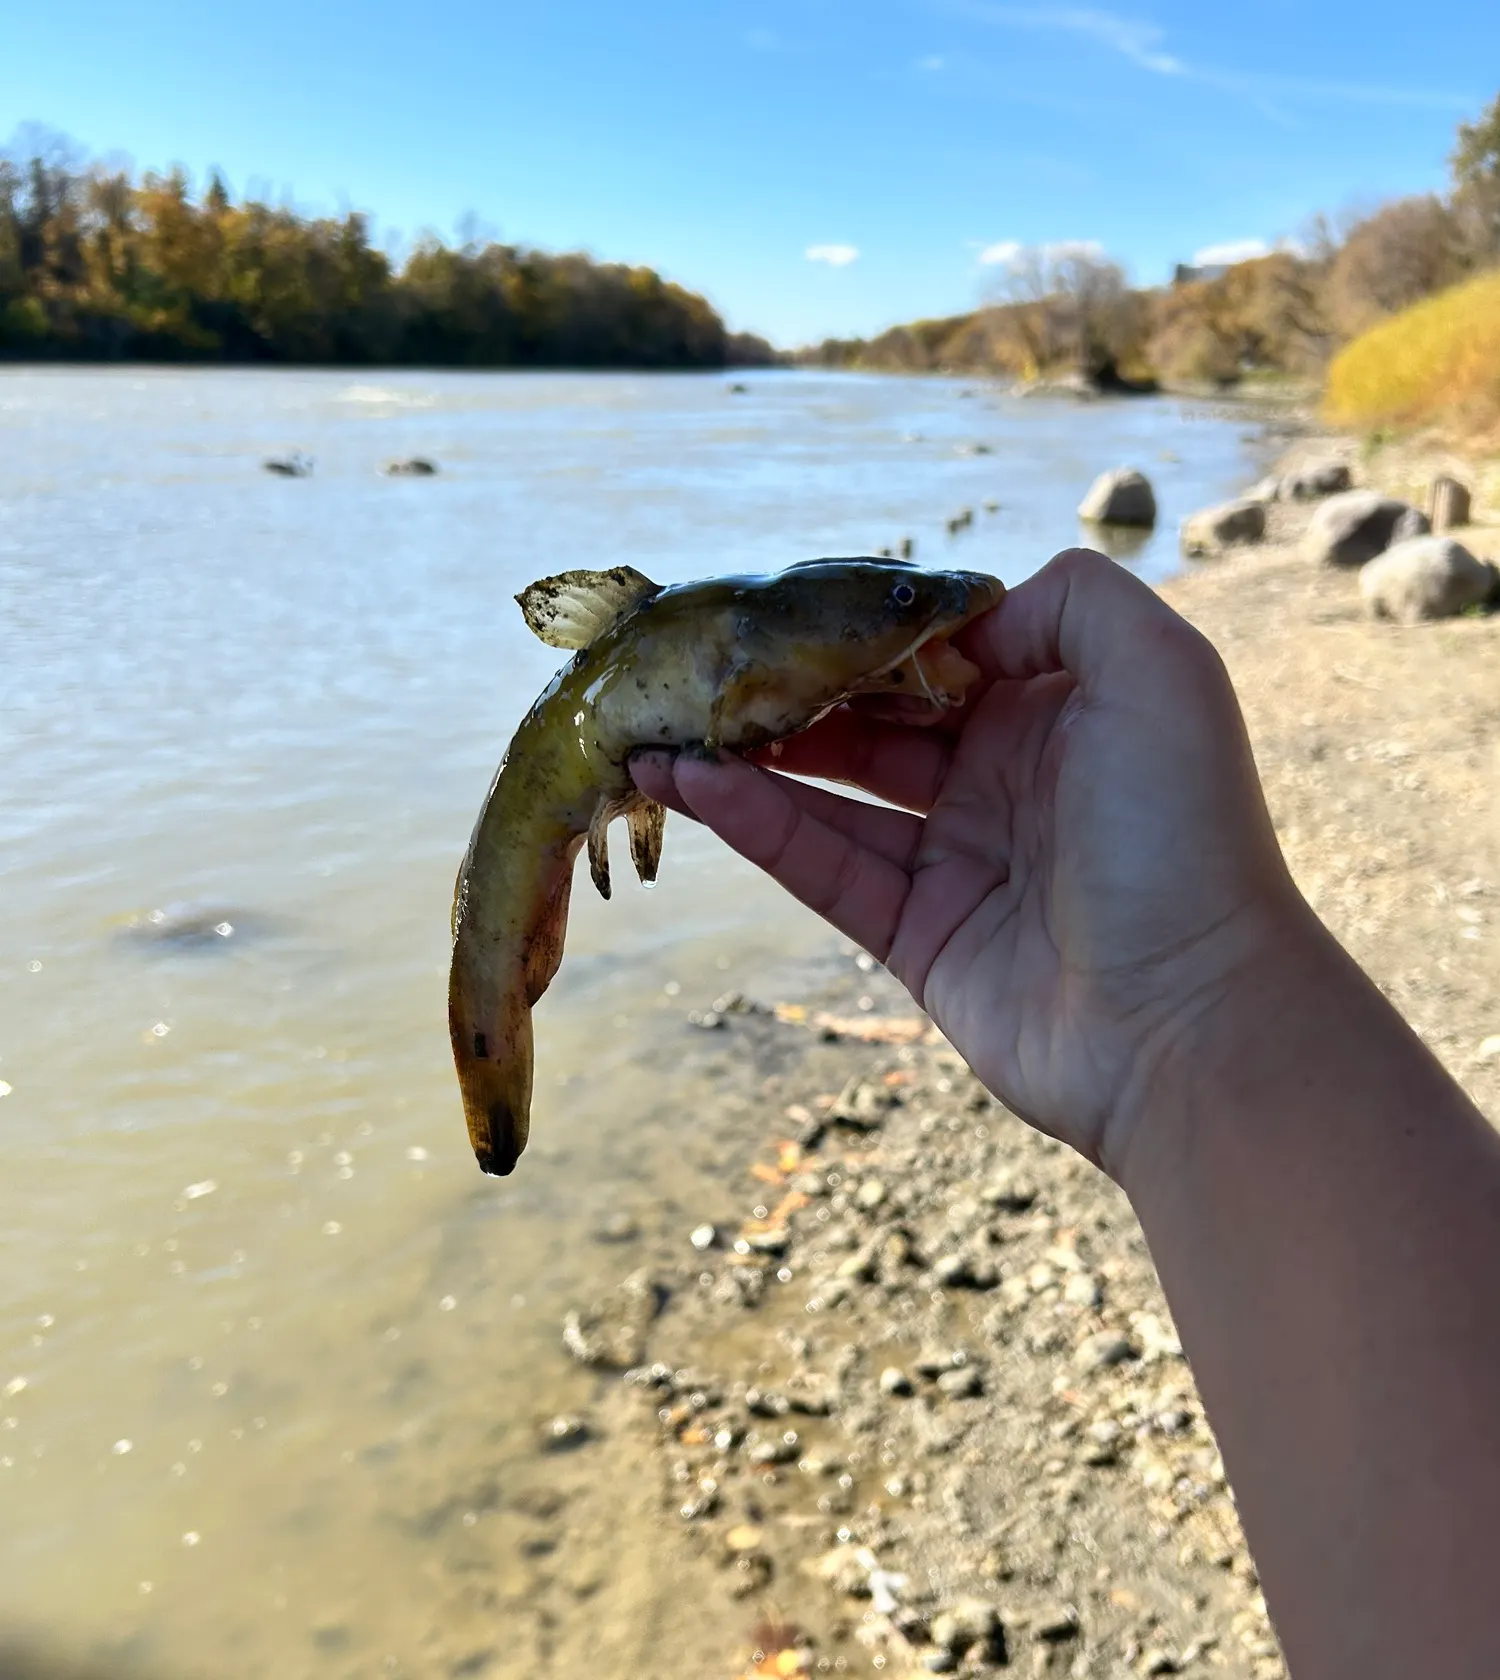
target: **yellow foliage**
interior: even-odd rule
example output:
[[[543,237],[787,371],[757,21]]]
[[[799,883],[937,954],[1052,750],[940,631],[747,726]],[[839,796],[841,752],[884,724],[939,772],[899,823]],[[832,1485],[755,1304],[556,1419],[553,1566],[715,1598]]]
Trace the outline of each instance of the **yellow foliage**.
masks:
[[[1500,425],[1500,272],[1491,271],[1427,299],[1373,327],[1342,350],[1329,369],[1324,406],[1326,416],[1333,424],[1366,430],[1431,426],[1470,437],[1482,436]]]

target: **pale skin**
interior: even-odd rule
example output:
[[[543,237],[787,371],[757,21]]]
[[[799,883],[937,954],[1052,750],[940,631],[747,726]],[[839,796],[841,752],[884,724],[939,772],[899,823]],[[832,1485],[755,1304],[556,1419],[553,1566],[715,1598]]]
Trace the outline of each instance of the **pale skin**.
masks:
[[[1268,1601],[1295,1680],[1492,1680],[1500,1671],[1500,1613],[1492,1601],[1500,1562],[1500,1137],[1316,918],[1294,886],[1274,836],[1235,695],[1215,650],[1146,586],[1102,556],[1075,549],[1058,556],[958,639],[985,675],[980,691],[941,725],[920,729],[841,710],[759,762],[860,788],[890,803],[875,807],[746,763],[643,753],[631,766],[641,790],[700,821],[890,967],[1004,1104],[1103,1167],[1125,1190],[1141,1220],[1224,1455]]]

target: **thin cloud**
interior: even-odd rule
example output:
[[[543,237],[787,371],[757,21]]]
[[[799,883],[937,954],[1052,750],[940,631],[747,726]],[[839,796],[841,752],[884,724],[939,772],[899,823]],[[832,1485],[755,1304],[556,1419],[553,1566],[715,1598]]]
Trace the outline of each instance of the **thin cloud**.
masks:
[[[1229,71],[1208,65],[1192,65],[1166,49],[1165,32],[1157,24],[1094,7],[999,4],[986,0],[935,0],[936,11],[1011,30],[1067,34],[1099,43],[1148,73],[1191,81],[1235,95],[1283,126],[1297,127],[1296,121],[1269,102],[1276,100],[1322,100],[1369,106],[1454,111],[1472,109],[1479,101],[1473,96],[1451,91]]]
[[[1030,250],[1046,262],[1053,263],[1073,258],[1102,258],[1105,254],[1103,245],[1097,240],[1068,240],[1052,242],[1029,248],[1016,241],[1003,241],[983,246],[978,253],[978,263],[987,266],[1010,266]]]
[[[848,266],[857,260],[860,254],[858,248],[848,244],[828,243],[809,246],[804,253],[807,260],[837,268]]]
[[[934,73],[941,72],[946,66],[946,60],[940,55],[933,54],[920,59],[917,64],[917,68],[923,72]]]
[[[1227,266],[1265,256],[1269,253],[1270,248],[1265,240],[1253,237],[1214,244],[1202,248],[1193,254],[1192,265],[1199,267]]]
[[[1174,76],[1186,73],[1186,68],[1178,58],[1160,49],[1164,34],[1159,26],[1094,8],[1016,6],[984,3],[984,0],[955,0],[945,8],[976,20],[1009,28],[1034,32],[1060,32],[1091,39],[1120,54],[1139,67],[1157,75]]]

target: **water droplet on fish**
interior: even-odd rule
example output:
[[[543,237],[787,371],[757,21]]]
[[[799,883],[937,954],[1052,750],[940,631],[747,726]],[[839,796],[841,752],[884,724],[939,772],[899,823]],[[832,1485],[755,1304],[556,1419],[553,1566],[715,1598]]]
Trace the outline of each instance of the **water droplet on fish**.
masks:
[[[13,1093],[13,1086],[4,1080],[0,1080],[0,1099]]]
[[[406,1151],[406,1159],[415,1162],[422,1162],[429,1159],[429,1151],[421,1146],[411,1146]]]
[[[217,1188],[217,1182],[211,1178],[188,1185],[183,1192],[183,1196],[189,1200],[197,1199],[214,1193]]]
[[[144,1595],[150,1594],[153,1590],[153,1583],[149,1581],[141,1581],[138,1585],[139,1592]]]
[[[4,1397],[10,1398],[24,1391],[28,1385],[28,1380],[22,1376],[18,1376],[9,1380],[2,1391]]]
[[[330,1236],[340,1234],[342,1230],[342,1226],[340,1222],[331,1220],[324,1223],[322,1227],[322,1234]]]
[[[457,1304],[457,1300],[455,1296],[448,1294],[441,1298],[438,1304],[440,1311],[448,1312],[454,1310]]]
[[[27,965],[29,972],[34,973],[38,973],[42,971],[43,965],[40,960],[30,960]]]
[[[681,991],[681,986],[679,982],[672,980],[664,983],[663,990],[666,996],[675,997],[679,995]]]
[[[188,1531],[183,1534],[182,1539],[183,1545],[190,1548],[198,1546],[201,1540],[201,1535],[196,1531]]]
[[[150,1032],[152,1036],[159,1039],[167,1036],[171,1029],[167,1023],[159,1021],[150,1028]]]
[[[130,1453],[133,1449],[133,1442],[127,1438],[121,1438],[114,1442],[111,1450],[115,1455],[122,1456]]]

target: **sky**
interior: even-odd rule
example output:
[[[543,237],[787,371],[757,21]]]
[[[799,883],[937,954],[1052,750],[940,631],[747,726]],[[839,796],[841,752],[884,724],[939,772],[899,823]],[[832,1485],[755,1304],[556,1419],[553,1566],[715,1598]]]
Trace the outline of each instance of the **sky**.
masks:
[[[1157,284],[1197,253],[1248,252],[1295,235],[1312,212],[1338,213],[1442,186],[1456,125],[1500,93],[1500,6],[1493,0],[1220,0],[1123,0],[1097,5],[958,0],[448,0],[440,7],[302,0],[163,0],[127,9],[114,0],[0,0],[0,137],[27,120],[66,132],[90,154],[123,154],[142,168],[183,164],[198,183],[216,166],[237,195],[251,190],[314,212],[367,211],[382,241],[473,234],[649,265],[709,297],[729,323],[791,345],[969,309],[993,293],[1016,246],[1082,244],[1104,249],[1140,284]]]

